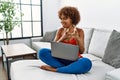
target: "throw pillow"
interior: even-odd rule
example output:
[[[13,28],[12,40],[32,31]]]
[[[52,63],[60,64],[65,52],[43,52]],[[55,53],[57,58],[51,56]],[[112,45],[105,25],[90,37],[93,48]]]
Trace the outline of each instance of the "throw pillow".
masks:
[[[105,50],[105,53],[103,58],[102,61],[106,63],[111,65],[116,68],[120,68],[120,33],[115,30],[113,30],[110,36],[107,46]]]
[[[53,41],[56,34],[57,30],[53,30],[55,31],[47,32],[46,32],[42,39],[40,41],[46,42],[50,42]]]

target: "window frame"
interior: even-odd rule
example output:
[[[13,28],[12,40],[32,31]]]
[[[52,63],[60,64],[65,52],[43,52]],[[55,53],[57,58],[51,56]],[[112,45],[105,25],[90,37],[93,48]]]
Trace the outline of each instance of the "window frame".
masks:
[[[26,38],[39,37],[43,36],[43,14],[42,13],[43,11],[42,11],[42,0],[40,0],[40,4],[37,5],[37,4],[32,4],[32,2],[33,0],[30,0],[30,4],[24,4],[24,3],[21,3],[22,0],[18,0],[19,2],[18,3],[16,2],[16,4],[20,6],[20,10],[22,10],[22,7],[21,6],[23,6],[23,5],[29,5],[30,8],[30,11],[31,11],[30,15],[31,14],[31,19],[30,20],[23,20],[23,18],[21,17],[21,25],[20,26],[21,26],[21,36],[20,37],[18,36],[18,37],[12,37],[12,32],[9,33],[9,40],[14,40],[14,39],[26,39]],[[30,36],[24,36],[24,34],[23,34],[23,28],[25,27],[23,26],[23,22],[30,22],[30,25],[31,25],[31,35]],[[32,9],[33,9],[33,7],[35,7],[36,6],[39,7],[41,9],[39,10],[40,11],[39,13],[41,14],[39,16],[40,16],[40,20],[37,21],[37,20],[33,20],[33,18],[32,17],[33,15],[32,15]],[[33,23],[38,22],[40,25],[39,27],[40,27],[41,30],[40,32],[41,32],[40,35],[34,36],[34,34],[33,33],[35,33],[33,32],[33,27],[35,27],[33,26]],[[4,38],[0,38],[0,41],[5,39],[5,36],[4,36]],[[24,14],[24,13],[23,13]],[[5,35],[5,34],[4,34]]]

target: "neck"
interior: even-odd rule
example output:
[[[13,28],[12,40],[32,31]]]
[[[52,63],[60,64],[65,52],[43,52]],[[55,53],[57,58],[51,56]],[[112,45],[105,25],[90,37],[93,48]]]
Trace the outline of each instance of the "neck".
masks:
[[[75,32],[75,26],[71,25],[73,26],[71,26],[67,29],[70,34],[76,33]]]
[[[68,29],[70,30],[68,31],[73,31],[74,27],[72,24]]]

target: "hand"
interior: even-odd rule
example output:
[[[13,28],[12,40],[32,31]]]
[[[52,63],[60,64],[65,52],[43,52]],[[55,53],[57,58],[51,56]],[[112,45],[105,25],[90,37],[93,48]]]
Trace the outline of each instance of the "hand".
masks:
[[[74,34],[72,34],[72,37],[78,40],[80,39],[80,38],[79,34],[76,30]]]
[[[70,30],[66,29],[65,29],[63,34],[60,39],[63,40],[69,37],[71,35],[67,33],[69,32],[68,31]]]

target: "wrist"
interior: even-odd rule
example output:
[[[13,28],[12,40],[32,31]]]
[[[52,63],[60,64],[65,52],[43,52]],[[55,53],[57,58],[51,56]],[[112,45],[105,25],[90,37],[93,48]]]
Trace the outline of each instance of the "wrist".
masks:
[[[60,39],[56,41],[59,42],[60,42],[64,40],[60,38]]]

